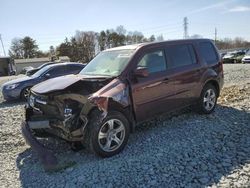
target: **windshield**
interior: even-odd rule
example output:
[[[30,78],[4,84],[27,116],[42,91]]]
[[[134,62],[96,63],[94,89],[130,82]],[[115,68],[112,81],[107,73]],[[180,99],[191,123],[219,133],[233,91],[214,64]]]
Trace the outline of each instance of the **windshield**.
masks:
[[[250,55],[250,50],[249,50],[245,53],[248,55]]]
[[[80,73],[80,74],[85,75],[92,75],[111,76],[117,76],[124,70],[130,59],[134,51],[135,50],[115,50],[113,51],[106,51],[102,52],[96,56],[93,60],[89,62],[86,66]]]
[[[35,74],[31,75],[31,77],[39,77],[40,76],[50,68],[52,66],[46,66],[36,72]]]

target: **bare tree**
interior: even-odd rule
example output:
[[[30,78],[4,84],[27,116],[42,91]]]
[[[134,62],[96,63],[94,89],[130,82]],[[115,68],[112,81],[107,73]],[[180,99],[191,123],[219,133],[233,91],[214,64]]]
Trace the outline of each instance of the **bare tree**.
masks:
[[[22,39],[18,38],[13,38],[15,39],[12,39],[10,50],[9,49],[9,54],[11,57],[19,59],[19,58],[23,58],[24,56],[23,48]]]
[[[94,57],[95,53],[95,48],[97,40],[96,39],[96,33],[92,31],[76,31],[75,38],[77,44],[77,48],[79,53],[77,54],[79,55],[78,59],[83,62],[87,63]]]

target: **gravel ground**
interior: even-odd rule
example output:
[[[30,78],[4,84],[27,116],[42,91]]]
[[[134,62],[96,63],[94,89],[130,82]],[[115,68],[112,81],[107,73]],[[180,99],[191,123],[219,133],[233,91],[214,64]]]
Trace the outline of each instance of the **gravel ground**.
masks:
[[[4,103],[1,94],[0,96],[0,187],[77,187],[81,186],[92,187],[202,187],[250,187],[250,65],[238,65],[225,65],[225,87],[222,92],[215,112],[210,115],[199,115],[187,109],[172,116],[163,116],[137,127],[135,133],[131,135],[127,146],[122,153],[111,158],[102,159],[92,155],[83,150],[76,153],[70,150],[67,144],[62,141],[51,139],[43,141],[55,152],[60,161],[75,162],[73,166],[59,172],[45,173],[36,155],[25,143],[20,132],[20,123],[24,117],[24,103]],[[0,78],[0,85],[5,82],[7,78]]]

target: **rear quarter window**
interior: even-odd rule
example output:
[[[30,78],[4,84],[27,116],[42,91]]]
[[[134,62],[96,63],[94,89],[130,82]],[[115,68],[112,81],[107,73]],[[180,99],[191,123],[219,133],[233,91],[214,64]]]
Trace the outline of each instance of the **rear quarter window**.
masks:
[[[209,42],[202,42],[199,44],[201,55],[208,65],[209,64],[214,64],[218,63],[218,55],[213,45]]]
[[[68,65],[66,69],[66,74],[78,74],[83,68],[83,67],[76,65]]]

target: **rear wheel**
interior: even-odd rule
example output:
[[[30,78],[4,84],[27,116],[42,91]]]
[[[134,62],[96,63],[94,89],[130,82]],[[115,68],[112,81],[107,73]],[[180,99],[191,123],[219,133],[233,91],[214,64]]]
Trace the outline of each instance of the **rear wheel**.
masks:
[[[90,122],[88,126],[87,138],[85,139],[87,140],[86,147],[96,154],[102,157],[110,157],[122,151],[127,143],[129,136],[129,125],[128,121],[123,114],[117,111],[110,111],[107,116],[102,120],[102,114],[99,112],[92,114],[92,116]]]
[[[216,106],[217,102],[218,92],[215,87],[211,84],[206,84],[208,85],[205,85],[202,91],[197,105],[197,109],[198,113],[205,114],[209,114],[213,112]]]

